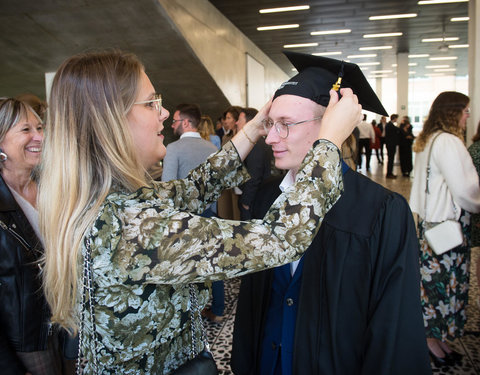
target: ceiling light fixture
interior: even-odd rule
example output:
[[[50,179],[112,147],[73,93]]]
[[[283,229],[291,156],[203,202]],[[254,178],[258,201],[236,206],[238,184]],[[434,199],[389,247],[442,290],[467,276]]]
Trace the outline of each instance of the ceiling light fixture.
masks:
[[[332,30],[316,31],[310,33],[312,36],[323,35],[342,34],[351,33],[351,30],[349,29],[340,29],[336,30]]]
[[[361,54],[357,55],[348,55],[347,58],[351,59],[362,58],[366,58],[377,57],[377,54]]]
[[[428,73],[424,75],[427,77],[439,77],[446,76],[442,73]]]
[[[425,68],[429,69],[446,68],[450,68],[450,65],[426,65]]]
[[[469,21],[469,17],[468,16],[466,17],[454,17],[449,20],[452,22],[460,22]]]
[[[434,61],[438,61],[455,60],[459,58],[456,56],[443,56],[441,57],[430,57],[429,60]]]
[[[330,52],[322,52],[312,53],[312,55],[319,56],[329,56],[336,55],[340,55],[343,53],[340,51],[334,51]]]
[[[369,77],[370,79],[383,78],[388,78],[388,75],[384,74],[380,74],[382,75],[373,75]]]
[[[429,54],[411,54],[413,55],[408,55],[408,58],[422,58],[429,57]]]
[[[392,70],[377,70],[375,71],[371,71],[371,73],[381,73],[379,74],[388,73],[392,73]]]
[[[417,5],[430,5],[439,4],[454,3],[467,2],[470,0],[421,0],[423,1],[418,1]]]
[[[390,37],[401,36],[404,34],[401,32],[390,32],[392,33],[387,33],[369,34],[365,34],[364,33],[363,38],[373,38]]]
[[[434,72],[453,72],[457,70],[454,68],[445,68],[443,69],[434,69]]]
[[[448,48],[456,49],[457,48],[468,48],[469,46],[469,44],[461,44],[457,45],[449,45]]]
[[[417,17],[417,14],[415,13],[410,13],[406,14],[399,14],[387,15],[375,16],[371,16],[370,15],[369,20],[382,20],[395,19],[408,18],[412,18]]]
[[[397,64],[392,64],[391,66],[394,68],[395,68],[399,65]]]
[[[390,46],[373,46],[371,47],[360,47],[359,50],[362,51],[378,50],[382,50],[391,49],[394,47]]]
[[[371,66],[380,65],[380,62],[367,62],[363,63],[357,63],[358,66]]]
[[[440,42],[455,41],[459,40],[459,37],[446,37],[442,38],[430,38],[422,39],[422,42]]]
[[[313,47],[318,46],[318,43],[301,43],[299,44],[288,44],[283,46],[283,48],[294,48],[309,47]]]
[[[299,24],[289,24],[285,25],[269,26],[265,26],[257,27],[258,32],[259,31],[265,31],[272,30],[285,29],[298,28],[299,26]]]
[[[301,6],[281,7],[275,8],[261,9],[260,8],[259,13],[263,14],[268,13],[273,13],[282,12],[293,11],[306,10],[310,9],[310,6],[308,5],[303,5]]]
[[[416,74],[416,71],[410,71],[407,73],[411,75]]]

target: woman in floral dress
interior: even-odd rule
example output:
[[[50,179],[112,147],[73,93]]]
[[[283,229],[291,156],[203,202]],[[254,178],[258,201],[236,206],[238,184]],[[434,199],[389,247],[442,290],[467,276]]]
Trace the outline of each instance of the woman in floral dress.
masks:
[[[469,212],[480,212],[480,194],[479,179],[464,143],[466,121],[469,116],[469,98],[461,93],[453,92],[443,92],[434,100],[427,119],[414,145],[415,156],[414,177],[410,198],[410,205],[413,212],[418,214],[418,232],[420,244],[421,292],[424,320],[428,345],[432,359],[437,366],[452,365],[462,357],[450,348],[446,342],[462,336],[466,319],[466,308],[468,296],[470,249],[468,240]],[[463,244],[440,255],[436,255],[429,246],[424,237],[425,230],[447,219],[460,221],[466,238]],[[427,164],[431,167],[428,180],[429,193],[425,194],[427,179]]]

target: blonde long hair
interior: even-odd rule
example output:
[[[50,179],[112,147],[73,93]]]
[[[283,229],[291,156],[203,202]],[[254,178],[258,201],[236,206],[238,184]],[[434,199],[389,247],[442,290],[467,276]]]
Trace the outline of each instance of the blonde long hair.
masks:
[[[76,55],[66,60],[57,71],[53,81],[48,112],[48,129],[45,135],[38,201],[40,224],[45,246],[44,286],[46,297],[52,312],[52,321],[75,332],[78,326],[78,318],[76,310],[77,285],[82,273],[80,268],[82,239],[93,223],[104,200],[113,187],[132,191],[149,184],[145,172],[138,159],[129,130],[126,115],[135,101],[143,66],[134,55],[116,51],[109,51]]]
[[[439,94],[432,104],[428,117],[423,126],[423,128],[416,140],[413,147],[413,152],[419,152],[423,151],[431,135],[438,131],[443,131],[455,135],[464,141],[464,130],[459,127],[459,122],[462,116],[464,110],[467,106],[469,102],[469,97],[461,93],[452,91],[447,91]]]

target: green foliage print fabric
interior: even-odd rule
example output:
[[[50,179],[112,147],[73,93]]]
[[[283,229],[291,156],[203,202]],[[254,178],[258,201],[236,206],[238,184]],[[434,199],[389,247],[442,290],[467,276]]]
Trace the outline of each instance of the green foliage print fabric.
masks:
[[[318,229],[320,220],[340,196],[342,188],[342,175],[338,149],[328,141],[320,141],[309,151],[297,176],[295,185],[279,197],[263,219],[239,222],[196,216],[210,203],[216,200],[223,189],[239,185],[249,177],[232,143],[227,144],[185,179],[159,183],[132,193],[117,191],[107,197],[90,232],[94,293],[95,341],[92,340],[92,327],[87,307],[83,322],[84,342],[82,346],[87,362],[85,374],[93,374],[93,355],[97,360],[100,374],[169,374],[188,359],[191,341],[188,283],[196,283],[201,308],[208,302],[208,291],[205,282],[235,277],[295,260],[307,249]]]

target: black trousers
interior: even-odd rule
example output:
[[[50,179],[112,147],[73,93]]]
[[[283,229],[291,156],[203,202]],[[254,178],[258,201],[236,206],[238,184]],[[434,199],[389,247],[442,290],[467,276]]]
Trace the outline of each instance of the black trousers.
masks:
[[[412,154],[412,148],[411,144],[406,144],[402,145],[402,143],[399,147],[400,158],[400,162],[402,173],[405,175],[409,174],[412,170],[413,169]]]
[[[387,154],[388,158],[387,165],[387,175],[392,175],[393,173],[393,168],[396,150],[396,144],[395,146],[389,145],[387,145]]]

